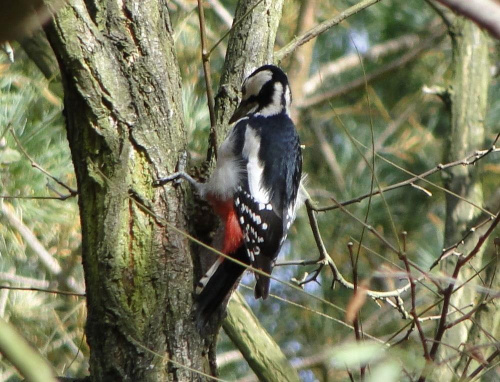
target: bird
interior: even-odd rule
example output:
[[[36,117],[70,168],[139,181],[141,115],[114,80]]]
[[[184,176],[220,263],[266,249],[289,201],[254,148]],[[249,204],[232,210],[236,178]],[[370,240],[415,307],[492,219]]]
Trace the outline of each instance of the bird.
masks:
[[[300,189],[302,178],[302,154],[299,136],[290,115],[292,96],[287,76],[278,66],[265,65],[256,69],[244,80],[241,91],[242,99],[228,123],[234,125],[218,149],[218,156],[213,173],[205,183],[199,183],[184,172],[178,172],[160,180],[160,184],[181,177],[193,184],[201,197],[207,200],[225,226],[220,252],[266,274],[254,272],[256,282],[254,297],[266,299],[269,294],[271,274],[277,257],[304,197]],[[196,285],[197,314],[207,321],[223,302],[234,288],[246,267],[220,256]]]

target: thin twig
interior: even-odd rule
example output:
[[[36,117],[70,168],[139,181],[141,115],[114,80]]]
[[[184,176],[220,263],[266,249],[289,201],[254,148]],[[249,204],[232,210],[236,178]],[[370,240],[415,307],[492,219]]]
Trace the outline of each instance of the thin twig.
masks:
[[[455,283],[451,281],[444,293],[443,306],[441,310],[441,316],[434,339],[434,343],[429,354],[432,360],[435,360],[440,342],[447,328],[446,327],[447,315],[450,304],[451,297],[454,291]],[[500,213],[498,213],[488,229],[478,240],[475,246],[467,256],[458,259],[457,263],[453,272],[452,279],[456,281],[461,268],[475,256],[500,221]],[[422,374],[419,381],[423,382],[426,378],[424,374]]]
[[[298,108],[308,108],[329,101],[334,98],[339,97],[345,94],[363,87],[366,81],[369,83],[407,64],[417,58],[428,49],[437,43],[444,34],[444,30],[441,30],[433,34],[412,50],[395,59],[387,64],[367,74],[331,90],[318,95],[303,99],[300,103],[295,106]]]
[[[9,128],[11,133],[18,147],[30,162],[31,166],[37,169],[47,176],[53,180],[62,187],[66,189],[72,196],[76,196],[79,192],[77,190],[72,188],[51,174],[36,162],[33,159],[24,148],[15,133],[11,126]]]
[[[63,295],[71,296],[86,297],[86,295],[87,294],[68,291],[64,291],[58,290],[48,289],[33,287],[19,287],[3,285],[0,285],[0,290],[4,289],[6,290],[27,291],[34,291],[47,293]]]
[[[224,33],[224,34],[212,47],[207,53],[207,57],[211,57],[210,56],[216,47],[230,34],[232,30],[244,20],[258,5],[264,1],[260,0],[252,6],[239,20],[235,21],[230,29]]]
[[[275,54],[275,63],[279,63],[296,49],[307,42],[334,26],[340,23],[349,17],[382,0],[365,0],[356,4],[330,19],[325,21],[311,29],[302,35],[294,38],[293,40]]]
[[[410,185],[419,180],[423,180],[426,181],[425,178],[433,174],[449,168],[461,165],[467,166],[474,164],[479,160],[483,159],[487,155],[493,152],[493,153],[500,152],[500,148],[496,148],[494,144],[489,149],[476,151],[475,153],[469,155],[465,158],[445,164],[439,164],[433,168],[413,177],[401,182],[396,183],[390,186],[360,196],[342,203],[335,203],[334,205],[322,207],[314,207],[314,210],[318,212],[323,212],[336,209],[342,206],[347,206],[351,204],[357,203],[371,196],[377,195],[383,192],[389,191],[406,186]],[[494,217],[494,214],[479,207],[478,207],[491,217]],[[434,186],[438,186],[436,185],[430,183]]]
[[[419,334],[420,339],[423,349],[424,353],[424,357],[426,361],[430,361],[429,351],[427,345],[427,340],[417,313],[416,308],[416,289],[415,282],[412,275],[411,276],[411,271],[409,263],[407,257],[404,252],[400,257],[403,262],[405,266],[409,282],[410,282],[411,298],[411,309],[410,313],[413,318]]]
[[[316,242],[317,247],[320,253],[320,257],[318,261],[326,260],[333,274],[334,281],[338,281],[343,286],[348,289],[354,290],[354,285],[346,280],[338,269],[335,263],[331,258],[325,248],[319,229],[317,221],[311,201],[307,198],[306,203],[306,207],[310,225]],[[369,297],[373,299],[380,300],[399,296],[410,288],[410,283],[400,288],[394,290],[382,292],[380,291],[367,290],[366,292]]]
[[[443,260],[451,255],[456,253],[455,251],[459,246],[464,244],[465,240],[483,226],[492,220],[492,217],[489,217],[470,229],[468,229],[467,233],[458,241],[452,245],[447,248],[443,249],[441,254],[434,262],[430,267],[429,270],[431,270]]]
[[[22,195],[18,196],[6,195],[0,195],[0,199],[21,199],[42,200],[55,200],[64,201],[68,199],[76,196],[78,194],[66,194],[68,195],[54,196],[30,196]]]
[[[212,87],[211,72],[210,67],[209,56],[207,52],[207,42],[205,21],[204,10],[202,0],[198,0],[198,10],[200,26],[201,51],[205,81],[210,120],[209,148],[207,154],[207,161],[211,162],[212,158],[217,159],[217,136],[215,127],[216,123],[214,97]]]
[[[498,349],[490,355],[486,361],[487,361],[487,364],[481,364],[469,375],[467,379],[470,380],[478,375],[487,365],[491,364],[491,363],[494,359],[500,355],[500,349]]]

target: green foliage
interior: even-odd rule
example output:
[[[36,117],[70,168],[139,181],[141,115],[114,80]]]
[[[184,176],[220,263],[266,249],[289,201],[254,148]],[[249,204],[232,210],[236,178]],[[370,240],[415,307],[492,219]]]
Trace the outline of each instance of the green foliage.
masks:
[[[30,199],[34,197],[57,197],[69,192],[32,165],[30,158],[54,177],[75,189],[76,184],[64,127],[62,112],[62,100],[51,92],[48,83],[33,63],[26,58],[16,44],[16,63],[9,64],[5,55],[0,56],[0,195],[7,198],[0,200],[0,252],[0,285],[56,289],[66,289],[65,280],[71,277],[76,279],[75,283],[83,291],[83,279],[79,249],[81,237],[76,199],[58,200]],[[0,295],[0,315],[11,322],[23,336],[47,358],[59,373],[82,375],[87,366],[84,355],[87,351],[83,339],[83,326],[86,314],[83,302],[80,298],[28,291],[1,290]],[[32,233],[63,270],[59,276],[43,266],[33,245],[12,223],[11,219],[18,219],[27,231]],[[19,380],[16,369],[4,361],[0,361],[0,380],[5,381]]]

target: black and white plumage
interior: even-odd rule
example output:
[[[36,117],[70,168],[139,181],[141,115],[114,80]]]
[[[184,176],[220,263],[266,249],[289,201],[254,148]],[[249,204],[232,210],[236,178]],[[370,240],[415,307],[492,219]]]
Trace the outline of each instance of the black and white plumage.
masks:
[[[241,102],[230,121],[235,124],[218,151],[218,158],[213,174],[206,183],[197,185],[199,193],[208,200],[223,222],[225,229],[222,252],[256,268],[270,274],[302,199],[299,192],[302,169],[302,158],[299,137],[290,116],[291,93],[286,74],[276,66],[266,65],[254,71],[243,83]],[[214,264],[200,281],[197,288],[199,313],[206,318],[212,314],[227,296],[245,268],[221,257]],[[268,298],[270,278],[256,273],[255,297]]]
[[[301,201],[299,197],[299,188],[302,170],[302,158],[299,138],[295,127],[290,117],[291,93],[286,74],[276,66],[266,65],[257,69],[244,82],[242,88],[242,101],[230,121],[236,123],[219,150],[219,158],[213,175],[205,186],[206,195],[217,195],[221,199],[232,198],[243,237],[243,244],[246,248],[252,266],[270,274],[277,256],[295,217],[296,210]],[[269,278],[256,273],[257,283],[254,296],[266,298],[269,292]],[[210,287],[207,282],[204,289]]]

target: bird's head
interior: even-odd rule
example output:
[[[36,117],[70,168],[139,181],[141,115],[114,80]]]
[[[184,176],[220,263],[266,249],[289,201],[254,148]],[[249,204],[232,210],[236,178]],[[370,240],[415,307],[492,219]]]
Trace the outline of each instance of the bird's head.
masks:
[[[228,123],[232,123],[252,113],[257,115],[268,116],[279,114],[283,112],[289,114],[291,99],[291,93],[286,74],[279,68],[273,65],[264,65],[256,70],[244,80],[242,88],[242,100]]]

